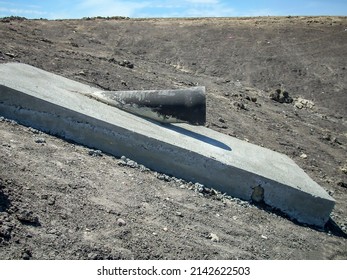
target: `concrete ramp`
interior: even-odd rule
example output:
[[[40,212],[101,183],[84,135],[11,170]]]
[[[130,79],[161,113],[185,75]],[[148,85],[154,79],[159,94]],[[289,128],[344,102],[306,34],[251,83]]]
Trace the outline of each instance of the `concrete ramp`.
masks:
[[[43,131],[114,155],[119,157],[123,155],[136,161],[154,170],[208,186],[242,199],[263,202],[282,211],[302,223],[319,226],[325,225],[334,206],[334,200],[315,182],[287,156],[237,139],[200,126],[192,126],[185,124],[162,124],[133,115],[87,97],[85,94],[100,92],[100,90],[39,69],[28,65],[18,63],[0,64],[0,115],[15,120],[20,123]]]

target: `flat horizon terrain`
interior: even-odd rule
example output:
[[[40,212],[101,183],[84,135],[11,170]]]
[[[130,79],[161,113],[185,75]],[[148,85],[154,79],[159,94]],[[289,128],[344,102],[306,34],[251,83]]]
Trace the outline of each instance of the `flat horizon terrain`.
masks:
[[[205,85],[207,96],[207,127],[230,136],[285,154],[294,160],[310,177],[324,188],[337,201],[330,220],[323,230],[296,223],[274,209],[229,197],[210,189],[151,171],[133,162],[113,157],[35,130],[0,117],[0,259],[347,259],[347,121],[347,17],[283,17],[164,19],[90,18],[67,20],[30,20],[14,17],[0,18],[0,63],[22,62],[104,90],[126,90],[171,89]]]

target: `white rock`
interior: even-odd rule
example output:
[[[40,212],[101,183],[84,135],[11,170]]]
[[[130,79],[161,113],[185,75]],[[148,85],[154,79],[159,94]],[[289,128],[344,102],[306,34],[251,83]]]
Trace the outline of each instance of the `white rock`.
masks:
[[[307,154],[303,153],[300,155],[300,158],[305,159],[307,159],[308,155],[307,157]]]
[[[220,240],[218,236],[216,234],[212,233],[211,232],[210,236],[209,236],[212,242],[220,242]]]
[[[117,218],[117,222],[118,226],[125,226],[126,224],[126,223],[123,219],[119,218],[118,220]]]

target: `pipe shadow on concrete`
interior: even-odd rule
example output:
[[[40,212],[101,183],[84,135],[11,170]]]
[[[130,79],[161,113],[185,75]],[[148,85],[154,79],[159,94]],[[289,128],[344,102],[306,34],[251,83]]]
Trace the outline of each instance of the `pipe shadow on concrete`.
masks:
[[[232,151],[232,149],[224,143],[207,136],[194,132],[191,131],[181,127],[173,125],[168,123],[169,124],[161,124],[162,127],[168,129],[193,138],[213,146],[229,151]]]

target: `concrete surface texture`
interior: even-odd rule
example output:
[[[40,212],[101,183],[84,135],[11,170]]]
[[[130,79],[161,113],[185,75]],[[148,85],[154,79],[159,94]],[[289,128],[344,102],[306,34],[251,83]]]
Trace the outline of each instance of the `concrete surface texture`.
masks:
[[[266,204],[278,209],[300,222],[317,226],[324,226],[336,202],[330,196],[287,156],[211,130],[205,127],[182,124],[162,124],[136,116],[89,98],[84,95],[101,92],[97,89],[50,73],[28,65],[18,63],[0,64],[0,115],[17,121],[23,124],[93,148],[96,148],[119,157],[123,155],[137,161],[154,170],[206,185],[240,198]]]

